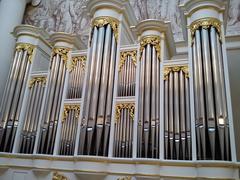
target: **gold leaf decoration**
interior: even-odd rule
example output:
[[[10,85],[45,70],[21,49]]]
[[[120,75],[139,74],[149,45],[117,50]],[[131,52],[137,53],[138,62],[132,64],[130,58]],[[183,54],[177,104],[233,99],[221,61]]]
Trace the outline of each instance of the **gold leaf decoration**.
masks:
[[[165,67],[164,70],[164,80],[168,80],[169,73],[172,72],[176,72],[183,71],[186,78],[189,78],[189,71],[188,66],[171,66],[169,67]]]
[[[134,115],[135,105],[132,103],[120,103],[122,104],[117,104],[116,107],[116,121],[119,121],[120,119],[121,110],[124,109],[129,109],[130,118],[133,120],[134,120]]]
[[[158,59],[160,60],[161,54],[160,38],[160,36],[152,35],[150,36],[145,36],[141,38],[140,43],[140,61],[143,53],[143,51],[144,49],[147,44],[150,44],[155,47],[157,54]]]
[[[220,20],[215,18],[209,17],[207,18],[203,18],[195,21],[191,23],[190,28],[191,36],[192,46],[193,44],[193,38],[194,40],[196,30],[200,28],[201,26],[203,29],[207,29],[211,27],[211,26],[215,27],[217,32],[218,32],[220,40],[220,42],[222,38],[221,25],[222,24]]]
[[[75,110],[75,118],[78,118],[80,114],[80,105],[72,104],[68,104],[70,105],[64,105],[63,116],[63,122],[66,120],[70,110]]]
[[[68,178],[67,177],[63,175],[58,173],[59,172],[55,172],[54,171],[52,180],[68,180]]]
[[[38,82],[42,82],[44,86],[45,85],[46,85],[47,78],[43,76],[38,76],[40,77],[33,77],[29,82],[29,88],[31,88]]]
[[[135,50],[131,51],[124,51],[120,53],[120,59],[119,70],[120,72],[125,63],[127,59],[127,56],[131,56],[132,61],[135,66],[137,65],[137,60],[136,62],[137,55],[137,51]]]
[[[53,47],[52,56],[53,57],[58,54],[64,62],[65,66],[66,65],[68,58],[68,54],[70,50],[70,48],[55,47],[54,49]]]
[[[102,27],[108,24],[110,24],[111,27],[113,31],[115,39],[116,39],[117,42],[118,38],[118,32],[119,24],[119,20],[118,20],[115,18],[107,16],[102,16],[98,17],[97,16],[94,20],[93,18],[92,24],[92,28],[95,27]]]
[[[86,62],[87,58],[87,56],[75,56],[77,57],[72,57],[72,61],[70,69],[71,71],[75,69],[74,68],[76,67],[78,60],[80,63],[80,65],[83,70],[85,69]]]
[[[27,51],[28,56],[28,60],[31,64],[32,62],[32,57],[35,47],[34,45],[27,43],[18,43],[16,46],[16,51],[20,52],[21,51]]]

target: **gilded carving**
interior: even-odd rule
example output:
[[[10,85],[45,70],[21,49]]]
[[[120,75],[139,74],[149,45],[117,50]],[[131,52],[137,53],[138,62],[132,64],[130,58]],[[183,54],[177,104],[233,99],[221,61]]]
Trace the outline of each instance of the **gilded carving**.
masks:
[[[124,109],[128,109],[130,113],[130,117],[133,121],[134,119],[134,115],[135,105],[132,103],[120,103],[122,104],[117,104],[116,107],[116,121],[119,121],[120,119],[121,110]]]
[[[67,48],[55,47],[54,49],[53,47],[52,56],[52,57],[58,54],[62,59],[66,65],[68,58],[68,54],[70,50],[71,49]]]
[[[189,71],[188,66],[173,66],[169,67],[165,67],[164,70],[164,80],[168,80],[169,73],[172,72],[176,72],[183,71],[186,78],[190,77],[189,76]]]
[[[78,118],[80,114],[80,105],[73,104],[71,105],[64,105],[63,117],[63,121],[65,121],[66,120],[70,110],[74,110],[75,112],[75,118]]]
[[[132,61],[135,66],[137,65],[137,59],[136,61],[137,55],[137,51],[135,50],[131,51],[124,51],[120,53],[120,59],[119,70],[120,72],[125,63],[127,59],[127,56],[131,56]]]
[[[70,70],[74,70],[74,68],[76,67],[78,60],[80,63],[80,65],[83,70],[85,69],[86,62],[87,58],[87,56],[75,56],[77,57],[72,57],[72,61],[71,65]]]
[[[111,27],[113,31],[116,41],[118,40],[118,35],[119,21],[116,19],[112,17],[104,16],[100,16],[102,17],[98,17],[94,19],[93,19],[92,23],[92,27],[102,27],[108,24],[110,24]]]
[[[31,64],[32,62],[32,57],[35,47],[34,45],[26,43],[18,43],[16,46],[16,51],[19,51],[17,52],[22,51],[27,51],[28,56],[28,60]]]
[[[67,177],[63,175],[58,173],[59,172],[55,172],[54,171],[52,180],[68,180],[68,178]]]
[[[121,177],[116,180],[129,180],[133,179],[129,176],[125,176],[127,177]]]
[[[219,20],[215,18],[210,18],[211,17],[207,18],[203,18],[195,21],[191,23],[190,28],[192,44],[193,44],[193,38],[194,40],[196,30],[200,28],[201,26],[203,29],[207,29],[211,27],[211,26],[215,27],[217,32],[218,32],[220,39],[221,40],[222,35],[221,28],[221,24],[220,20]]]
[[[38,82],[40,82],[44,85],[46,85],[47,78],[45,77],[41,76],[39,77],[33,77],[29,82],[29,88],[31,88]]]
[[[140,43],[140,59],[141,61],[142,54],[144,49],[147,44],[150,44],[155,47],[157,54],[158,59],[160,60],[161,51],[160,42],[160,37],[155,35],[151,35],[153,36],[145,36],[141,38]]]

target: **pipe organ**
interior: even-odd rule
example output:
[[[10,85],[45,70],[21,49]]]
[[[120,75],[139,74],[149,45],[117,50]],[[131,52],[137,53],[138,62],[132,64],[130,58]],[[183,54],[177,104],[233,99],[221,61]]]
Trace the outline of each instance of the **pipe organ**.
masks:
[[[225,86],[222,47],[222,40],[221,23],[219,20],[212,18],[204,18],[196,21],[191,24],[192,45],[191,45],[193,62],[195,101],[195,117],[198,159],[210,159],[231,160],[230,150],[229,127],[229,122],[227,110],[226,93]]]
[[[130,6],[127,1],[118,0],[111,0],[111,4],[106,7],[99,3],[106,0],[92,0],[87,6],[92,18],[88,49],[80,50],[77,36],[64,33],[54,33],[50,36],[40,28],[22,25],[15,28],[14,32],[17,42],[12,65],[0,110],[0,151],[6,153],[19,153],[42,157],[68,158],[70,164],[72,156],[74,163],[78,164],[77,160],[99,158],[98,165],[104,160],[105,165],[111,161],[117,161],[118,165],[130,161],[140,169],[139,162],[150,162],[149,167],[158,166],[158,160],[168,163],[178,162],[190,164],[196,169],[199,160],[213,160],[232,161],[236,158],[230,102],[226,53],[222,17],[209,14],[209,18],[204,16],[207,12],[200,10],[205,8],[200,6],[194,11],[193,2],[186,5],[186,15],[190,8],[192,12],[187,16],[188,32],[188,43],[189,59],[174,59],[176,55],[170,24],[159,20],[146,20],[138,23],[129,16],[129,10]],[[199,17],[195,13],[200,13]]]

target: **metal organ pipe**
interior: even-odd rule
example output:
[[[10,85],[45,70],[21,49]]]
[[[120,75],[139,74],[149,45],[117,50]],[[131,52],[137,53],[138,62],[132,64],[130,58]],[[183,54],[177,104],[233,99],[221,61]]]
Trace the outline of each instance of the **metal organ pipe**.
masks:
[[[80,141],[79,154],[98,155],[107,155],[107,147],[109,139],[110,124],[113,95],[113,82],[115,74],[115,70],[116,52],[117,44],[116,40],[117,38],[117,34],[118,20],[110,17],[99,17],[94,19],[93,24],[93,37],[91,45],[90,56],[90,69],[88,72],[86,89],[87,97],[84,101],[86,104],[83,110],[83,115],[80,133]]]
[[[221,34],[221,23],[219,20],[212,18],[206,18],[193,22],[190,26],[193,40],[193,51],[197,51],[201,55],[200,47],[202,46],[202,51],[203,55],[193,56],[193,66],[198,69],[199,73],[194,75],[194,80],[199,78],[199,81],[195,81],[194,87],[195,89],[195,94],[197,89],[200,91],[200,96],[195,95],[195,102],[199,102],[200,109],[199,107],[197,112],[200,119],[205,119],[208,130],[208,134],[205,134],[205,129],[197,135],[197,139],[199,159],[209,159],[230,160],[229,143],[229,137],[228,124],[225,89],[223,61],[222,57]],[[206,153],[209,149],[210,146],[210,153]],[[204,84],[201,84],[203,80],[204,78]],[[196,118],[196,124],[199,122]],[[203,154],[199,151],[203,150]],[[196,43],[196,48],[194,47]],[[206,111],[206,114],[203,112]]]
[[[29,73],[29,69],[30,69],[33,52],[35,47],[30,44],[19,43],[16,47],[15,57],[12,65],[7,83],[5,90],[1,107],[0,128],[0,151],[7,152],[11,152],[13,145],[17,128],[24,95],[26,85]]]

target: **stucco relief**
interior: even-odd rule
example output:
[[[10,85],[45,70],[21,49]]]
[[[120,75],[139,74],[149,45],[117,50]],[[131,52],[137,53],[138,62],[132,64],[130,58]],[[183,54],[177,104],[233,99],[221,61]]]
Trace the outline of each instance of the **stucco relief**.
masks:
[[[35,7],[29,4],[26,10],[24,18],[24,23],[33,25],[44,28],[49,32],[53,32],[58,31],[70,33],[81,34],[82,41],[87,44],[88,40],[88,34],[90,27],[90,19],[87,15],[83,8],[89,0],[41,0],[40,4]],[[182,26],[180,18],[180,11],[178,7],[179,4],[185,0],[129,0],[134,10],[136,16],[138,20],[142,20],[150,18],[153,19],[167,20],[171,21],[171,24],[174,36],[175,41],[179,41],[183,40],[182,30]],[[240,0],[230,0],[229,13],[229,17],[227,24],[227,35],[240,34]]]

